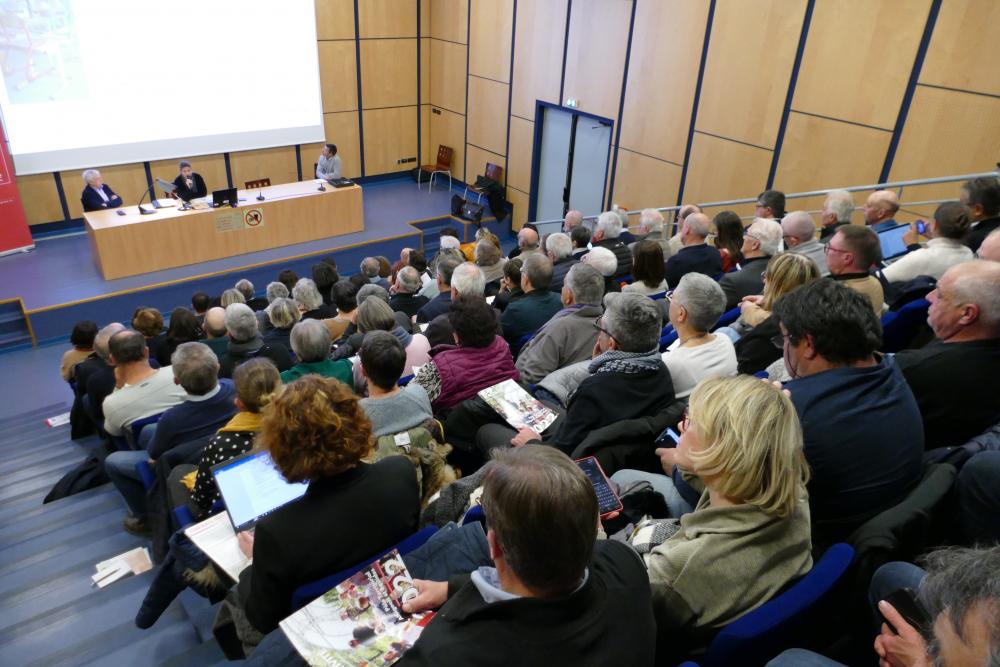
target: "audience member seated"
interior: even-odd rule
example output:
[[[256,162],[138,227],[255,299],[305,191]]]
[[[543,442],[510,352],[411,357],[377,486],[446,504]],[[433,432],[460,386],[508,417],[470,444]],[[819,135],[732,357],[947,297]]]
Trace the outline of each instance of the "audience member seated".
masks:
[[[428,303],[429,298],[417,294],[422,286],[420,275],[416,269],[411,266],[404,266],[397,272],[393,292],[389,304],[393,311],[405,313],[410,318],[414,317],[420,309]]]
[[[649,583],[640,559],[623,543],[597,539],[598,505],[592,485],[579,468],[565,455],[550,448],[529,446],[499,455],[484,478],[481,503],[489,522],[485,536],[480,528],[470,526],[484,561],[493,561],[468,575],[451,577],[448,581],[415,580],[419,595],[403,607],[408,612],[441,607],[415,643],[397,664],[401,667],[468,665],[505,658],[527,665],[653,665],[656,629],[651,609]]]
[[[132,328],[144,336],[149,352],[149,357],[157,360],[160,347],[165,343],[166,335],[163,329],[164,321],[162,314],[158,309],[149,307],[139,307],[134,311],[131,322]]]
[[[281,345],[265,343],[258,331],[256,318],[252,310],[244,304],[236,303],[227,307],[225,311],[225,325],[228,333],[229,343],[226,353],[220,360],[220,378],[231,378],[235,367],[250,358],[263,357],[272,359],[279,371],[285,371],[292,367],[292,360],[287,348]]]
[[[666,272],[666,278],[668,286],[673,289],[684,275],[691,272],[702,273],[714,278],[722,274],[721,257],[717,249],[707,244],[707,239],[711,230],[709,218],[702,213],[692,213],[685,220],[680,233],[683,246],[678,252],[673,255],[667,263]]]
[[[871,227],[875,233],[898,226],[893,217],[899,208],[898,197],[894,191],[888,190],[876,190],[869,195],[863,208],[865,225]]]
[[[988,235],[976,252],[976,256],[981,259],[1000,262],[1000,230],[996,230]]]
[[[301,277],[292,290],[292,297],[298,305],[302,315],[302,319],[312,319],[323,320],[333,317],[335,313],[334,308],[324,303],[321,295],[312,279]]]
[[[88,320],[83,320],[74,325],[70,338],[70,342],[73,347],[65,351],[61,359],[60,370],[61,377],[68,382],[74,380],[75,366],[94,354],[94,340],[97,334],[97,326],[95,322]]]
[[[671,250],[669,240],[665,235],[664,224],[664,216],[656,209],[648,208],[642,210],[639,217],[639,222],[637,230],[641,236],[641,240],[655,241],[660,245],[665,261],[671,256]]]
[[[971,457],[962,467],[955,484],[959,524],[962,538],[969,544],[1000,544],[1000,485],[996,484],[1000,476],[1000,451],[981,451]]]
[[[290,293],[283,283],[275,281],[267,284],[266,291],[267,307],[259,311],[254,311],[258,320],[259,330],[264,336],[272,326],[271,322],[268,316],[270,307],[277,299],[284,298],[290,298]],[[321,262],[320,265],[329,266]]]
[[[536,383],[555,370],[590,358],[598,335],[594,322],[603,314],[602,299],[604,292],[604,278],[593,266],[577,262],[570,270],[566,277],[561,292],[562,309],[551,318],[522,349],[516,360],[516,366],[524,383]]]
[[[810,512],[804,483],[809,479],[809,469],[803,457],[803,436],[795,410],[788,397],[771,385],[746,376],[703,380],[692,394],[688,415],[679,427],[681,435],[677,448],[669,451],[679,467],[695,474],[706,487],[694,511],[681,517],[675,533],[659,544],[654,538],[643,551],[651,587],[659,640],[658,661],[671,653],[682,655],[687,647],[770,600],[811,569]]]
[[[773,220],[757,217],[744,233],[741,253],[743,257],[739,270],[724,275],[719,282],[726,297],[726,309],[729,310],[738,306],[744,297],[761,294],[764,287],[763,277],[770,258],[778,253],[782,234],[781,226]]]
[[[516,258],[510,258],[504,265],[503,277],[500,283],[500,289],[494,299],[493,306],[502,313],[510,303],[525,297],[524,293],[521,289],[521,270],[523,262],[522,258],[518,257]]]
[[[872,268],[880,259],[881,255],[880,241],[877,235],[871,228],[854,225],[847,225],[839,229],[825,246],[830,278],[860,293],[868,299],[875,314],[880,316],[885,307],[883,289],[879,280],[869,273]]]
[[[994,176],[974,178],[963,185],[960,192],[960,201],[968,209],[971,222],[971,228],[964,242],[975,252],[989,234],[1000,228],[1000,179]]]
[[[577,210],[570,210],[565,214],[562,230],[564,233],[570,234],[574,228],[582,226],[583,222],[583,213]]]
[[[269,453],[278,470],[288,482],[309,482],[305,496],[259,519],[253,533],[239,532],[240,547],[253,563],[241,573],[236,593],[247,622],[262,635],[276,629],[279,622],[290,614],[292,593],[300,586],[366,560],[416,531],[420,501],[415,469],[407,457],[391,456],[371,465],[363,462],[373,448],[371,425],[348,386],[333,379],[309,375],[289,385],[273,398],[259,426],[258,445]],[[251,632],[239,636],[244,645],[255,645],[260,638]]]
[[[453,270],[450,289],[452,302],[460,296],[483,299],[485,286],[483,273],[478,266],[470,262],[465,262]],[[436,316],[426,327],[423,333],[431,347],[439,345],[450,345],[454,343],[454,332],[450,323],[448,313]],[[500,312],[496,309],[492,310],[495,317],[495,333],[502,335],[502,330],[500,324]],[[517,258],[517,265],[522,262],[522,258]]]
[[[731,376],[737,374],[737,360],[732,341],[726,335],[709,333],[723,312],[725,299],[721,287],[712,279],[700,273],[689,273],[683,277],[671,296],[669,304],[669,320],[679,337],[662,356],[663,361],[670,373],[676,398],[686,398],[700,381],[707,378]]]
[[[891,356],[878,359],[873,355],[881,344],[881,324],[860,294],[832,281],[819,279],[784,296],[775,305],[774,312],[781,326],[773,344],[782,348],[786,367],[794,379],[785,385],[801,418],[806,458],[813,475],[808,489],[813,522],[827,524],[817,527],[816,542],[828,544],[844,539],[853,529],[877,513],[897,504],[919,483],[922,473],[923,429],[916,401]]]
[[[205,334],[205,338],[202,342],[212,349],[216,356],[221,360],[228,350],[229,341],[225,323],[225,309],[218,307],[214,307],[207,310],[202,326],[203,330]]]
[[[81,196],[84,212],[98,211],[122,206],[123,202],[120,196],[115,193],[108,185],[104,184],[102,174],[97,169],[89,169],[83,172],[82,177],[86,185]]]
[[[339,280],[339,275],[335,267],[328,263],[322,261],[312,265],[312,278],[323,299],[323,303],[329,306],[333,305],[331,290],[332,286]],[[272,299],[269,293],[268,297],[269,303]]]
[[[357,304],[357,288],[350,280],[342,279],[337,281],[331,289],[331,293],[336,311],[334,316],[323,320],[331,335],[331,340],[336,341],[342,338],[349,330],[353,331],[355,327]]]
[[[680,232],[683,228],[683,223],[690,214],[695,213],[701,213],[702,211],[700,207],[694,204],[685,204],[676,211],[674,232],[669,239],[670,253],[664,256],[668,258],[678,253],[683,246],[683,244]]]
[[[459,250],[460,244],[456,236],[447,236],[442,232],[440,249],[430,263],[428,269],[428,274],[432,279],[425,282],[419,294],[428,298],[432,299],[438,295],[440,291],[437,279],[438,274],[438,265],[442,258],[448,256],[453,257],[456,261],[461,262],[465,261],[464,254]]]
[[[378,259],[374,257],[365,257],[360,266],[360,271],[369,282],[380,286],[387,290],[389,289],[388,281],[384,278],[380,276],[380,263]]]
[[[430,401],[423,386],[415,382],[411,382],[402,388],[396,383],[408,368],[405,348],[396,337],[385,331],[374,331],[366,336],[361,348],[359,367],[367,385],[368,397],[361,399],[360,405],[372,423],[372,431],[375,437],[403,432],[425,422],[433,417]]]
[[[452,302],[448,317],[457,345],[437,345],[430,350],[431,360],[415,374],[413,381],[423,386],[436,414],[449,410],[459,403],[476,395],[478,391],[508,379],[520,379],[507,342],[495,332],[496,319],[494,310],[479,296],[462,296]]]
[[[575,264],[579,263],[580,259],[572,254],[573,246],[569,235],[560,232],[548,235],[545,240],[546,253],[553,265],[553,276],[549,287],[550,291],[557,293],[561,292],[566,275]]]
[[[500,291],[500,283],[504,275],[503,270],[505,261],[502,255],[500,247],[489,240],[485,239],[477,242],[475,246],[473,259],[475,263],[483,272],[485,283],[485,296],[494,296]]]
[[[89,433],[89,428],[77,416],[80,409],[88,417],[91,423],[99,432],[103,432],[104,422],[103,403],[105,398],[114,391],[116,384],[115,372],[113,363],[110,359],[109,342],[113,335],[126,329],[123,324],[115,322],[107,325],[99,330],[94,340],[94,352],[75,367],[75,395],[74,408],[71,412],[71,437],[81,437]]]
[[[287,349],[291,350],[290,338],[291,330],[301,319],[301,313],[296,303],[292,299],[279,297],[272,302],[265,311],[269,327],[262,333],[262,338],[266,344],[283,346]]]
[[[170,360],[175,350],[183,343],[200,341],[203,336],[202,329],[193,313],[184,307],[177,307],[171,312],[169,325],[166,334],[165,339],[158,347],[156,359],[160,366],[170,365]]]
[[[290,295],[299,278],[296,272],[290,269],[283,269],[278,276],[278,281],[285,285],[289,295]]]
[[[359,335],[352,336],[348,343],[352,351],[351,356],[358,355],[363,346],[363,342],[371,332],[384,331],[396,338],[404,348],[406,375],[413,374],[412,368],[421,366],[429,361],[431,344],[426,336],[420,333],[412,334],[405,330],[398,323],[391,308],[381,299],[367,299],[358,308],[358,325]],[[366,395],[367,388],[360,364],[355,362],[353,366],[354,389],[360,396]]]
[[[613,206],[612,210],[618,217],[621,223],[621,232],[618,238],[621,242],[629,246],[630,246],[637,242],[639,239],[629,231],[630,223],[628,212],[624,209],[617,206]]]
[[[139,462],[154,459],[153,450],[159,455],[183,441],[176,439],[190,433],[188,440],[198,437],[198,428],[207,425],[203,419],[214,417],[214,430],[223,419],[221,413],[227,407],[210,400],[211,414],[201,413],[199,404],[192,410],[182,402],[191,398],[190,391],[200,392],[199,397],[210,394],[209,399],[217,395],[210,392],[219,385],[216,377],[218,360],[205,348],[191,350],[183,345],[175,355],[176,367],[166,367],[155,370],[149,366],[147,349],[140,333],[126,330],[113,335],[110,340],[111,357],[115,365],[116,390],[104,400],[105,430],[113,436],[120,436],[136,420],[162,413],[161,422],[175,406],[180,409],[148,443],[149,451],[145,449],[113,452],[105,459],[105,471],[124,498],[131,513],[123,522],[127,531],[139,534],[147,532],[145,521],[145,490],[135,466]],[[197,424],[186,424],[188,416],[196,420]],[[210,386],[206,376],[212,372]],[[197,342],[186,346],[200,346]],[[194,433],[186,430],[193,427]]]
[[[713,218],[712,223],[716,233],[715,245],[719,252],[721,257],[723,273],[728,273],[742,266],[745,260],[742,250],[745,241],[744,236],[745,230],[740,216],[733,211],[727,210],[719,213]]]
[[[353,370],[351,362],[346,359],[332,360],[328,358],[331,343],[329,332],[323,324],[316,320],[302,320],[292,328],[290,339],[292,350],[295,354],[297,361],[295,365],[281,373],[282,384],[288,384],[304,376],[313,374],[337,379],[353,389]]]
[[[784,243],[787,251],[806,256],[813,260],[819,268],[821,276],[827,276],[829,272],[826,261],[825,245],[816,240],[816,227],[810,214],[804,211],[793,211],[784,217],[781,222]]]
[[[783,192],[774,189],[764,191],[758,195],[754,214],[755,218],[762,218],[780,221],[785,215],[786,198]]]
[[[198,291],[192,295],[191,301],[192,309],[200,326],[203,323],[205,314],[210,307],[212,299],[206,292]]]
[[[437,270],[437,276],[438,294],[417,312],[416,321],[421,324],[429,322],[438,316],[448,312],[452,300],[451,287],[452,275],[454,271],[462,262],[459,258],[450,255],[441,258],[438,263]]]
[[[665,278],[665,263],[659,243],[653,240],[648,241],[644,240],[636,243],[632,246],[633,257],[632,274],[633,282],[622,287],[622,292],[640,294],[648,296],[664,293],[667,289],[667,284]]]
[[[609,250],[615,254],[617,264],[613,277],[619,279],[630,274],[632,270],[632,254],[627,244],[620,239],[622,232],[622,220],[614,211],[605,211],[599,215],[592,236],[591,243],[593,248],[601,247]]]
[[[605,292],[621,292],[621,282],[615,278],[615,272],[617,271],[618,261],[613,252],[606,248],[596,246],[584,256],[581,261],[588,264],[596,269],[604,276],[605,284]]]
[[[252,282],[246,279],[241,279],[235,284],[234,288],[242,294],[247,305],[251,307],[254,311],[260,311],[267,307],[269,301],[264,297],[255,297],[255,288]]]
[[[962,242],[968,232],[970,224],[967,209],[960,202],[945,202],[936,209],[932,220],[927,222],[926,236],[929,240],[926,245],[907,254],[885,268],[881,273],[889,283],[907,282],[919,276],[930,276],[937,280],[952,266],[973,259],[974,253]],[[918,243],[919,235],[914,222],[910,230],[904,234],[903,239],[908,247]]]
[[[526,296],[509,304],[501,316],[501,324],[504,336],[515,356],[520,349],[522,337],[535,332],[563,307],[559,296],[549,290],[553,270],[552,263],[544,254],[536,253],[525,256],[521,271],[521,288]]]
[[[923,419],[925,449],[961,445],[1000,421],[1000,392],[994,390],[1000,371],[1000,263],[977,260],[959,264],[946,271],[928,298],[931,304],[927,319],[937,339],[921,349],[903,351],[895,355],[895,360],[915,397]]]
[[[543,442],[569,453],[582,442],[589,432],[619,421],[654,414],[666,408],[675,398],[670,374],[659,355],[658,344],[661,328],[661,313],[655,302],[641,295],[613,293],[605,296],[605,313],[594,325],[599,331],[586,375],[569,399],[566,414],[547,429],[544,436],[527,427],[515,431],[506,425],[488,424],[478,430],[477,445],[484,452],[497,447],[516,446],[536,442]]]
[[[517,234],[518,244],[516,250],[511,252],[510,257],[520,256],[524,259],[530,254],[541,253],[540,244],[540,239],[537,231],[533,225],[529,223],[520,229]]]
[[[246,304],[246,300],[242,293],[238,290],[234,288],[230,288],[223,291],[219,298],[219,305],[224,308],[225,308],[234,303]]]
[[[824,243],[828,242],[840,227],[850,224],[855,207],[853,196],[847,190],[832,190],[827,193],[820,216],[821,226],[820,241]]]
[[[197,517],[207,513],[220,496],[211,470],[213,466],[226,462],[251,450],[260,427],[261,413],[281,387],[280,376],[272,361],[266,358],[250,359],[238,367],[234,372],[233,380],[236,396],[234,404],[238,411],[207,443],[197,467],[197,472],[190,499],[198,510]]]
[[[571,255],[573,258],[580,259],[589,252],[589,247],[591,236],[590,229],[581,225],[572,228],[569,233],[573,249]]]

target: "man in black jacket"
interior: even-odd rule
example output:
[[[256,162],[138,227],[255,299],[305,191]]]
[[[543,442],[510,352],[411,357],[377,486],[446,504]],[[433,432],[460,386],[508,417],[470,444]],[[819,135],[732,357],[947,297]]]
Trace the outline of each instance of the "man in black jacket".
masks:
[[[412,318],[425,305],[430,301],[427,297],[418,294],[422,284],[420,276],[417,270],[411,266],[404,266],[396,273],[395,290],[388,303],[394,312],[402,312]]]
[[[702,273],[714,278],[722,274],[721,254],[716,248],[707,244],[707,238],[711,231],[711,221],[704,213],[692,213],[685,219],[681,232],[683,248],[668,260],[666,267],[666,277],[668,285],[671,289],[675,288],[684,274],[692,272]]]
[[[744,232],[742,251],[745,258],[741,265],[740,270],[725,274],[719,282],[726,297],[726,309],[728,310],[738,306],[743,297],[760,294],[763,290],[763,274],[770,258],[778,252],[782,238],[782,226],[773,220],[758,217]]]
[[[960,195],[960,200],[969,210],[973,225],[963,242],[975,252],[990,233],[1000,227],[1000,179],[993,177],[979,177],[963,184]]]
[[[185,202],[189,202],[193,199],[207,196],[207,187],[205,182],[200,174],[193,172],[191,163],[185,160],[179,163],[179,175],[174,179],[173,183],[177,188],[175,192],[178,198]]]
[[[599,215],[592,238],[592,247],[605,247],[614,253],[618,262],[617,268],[612,277],[617,279],[630,274],[632,269],[632,254],[630,248],[619,238],[622,233],[622,221],[616,213],[611,211],[607,211]]]
[[[228,350],[220,360],[219,378],[231,378],[236,367],[250,358],[263,357],[270,358],[281,373],[292,367],[292,360],[288,349],[279,343],[271,345],[264,342],[259,333],[256,316],[246,304],[235,303],[226,308],[225,323],[229,338]]]
[[[522,666],[588,664],[652,665],[655,651],[655,623],[652,616],[648,577],[639,556],[623,543],[596,540],[599,510],[596,495],[588,477],[564,454],[551,448],[529,446],[498,456],[484,479],[482,505],[490,529],[478,538],[493,567],[481,567],[470,575],[452,576],[448,582],[415,581],[419,595],[403,607],[407,612],[441,607],[439,611],[398,665],[467,665],[480,663],[486,655],[491,663],[511,660]]]

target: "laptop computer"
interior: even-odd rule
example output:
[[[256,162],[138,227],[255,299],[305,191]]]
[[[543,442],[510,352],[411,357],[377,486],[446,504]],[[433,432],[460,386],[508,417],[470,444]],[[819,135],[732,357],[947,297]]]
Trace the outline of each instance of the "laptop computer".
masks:
[[[897,257],[907,253],[907,245],[903,239],[903,235],[910,229],[910,225],[900,225],[882,231],[878,233],[883,259],[884,262]]]
[[[228,188],[213,191],[212,196],[212,206],[217,208],[227,204],[233,207],[236,207],[238,203],[237,196],[237,188]]]
[[[236,532],[252,529],[260,518],[300,498],[307,491],[308,483],[288,483],[276,468],[267,451],[247,453],[229,461],[216,465],[211,469],[231,522]]]

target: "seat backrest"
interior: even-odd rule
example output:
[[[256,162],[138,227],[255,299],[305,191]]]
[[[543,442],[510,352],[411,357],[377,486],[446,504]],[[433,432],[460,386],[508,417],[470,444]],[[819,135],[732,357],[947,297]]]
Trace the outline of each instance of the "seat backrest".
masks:
[[[885,352],[897,352],[903,350],[915,336],[919,327],[925,323],[930,304],[926,299],[917,299],[907,304],[898,311],[888,313],[882,318],[883,332],[883,342],[881,350]]]
[[[453,154],[453,149],[444,145],[439,145],[436,163],[436,169],[445,171],[450,170]]]
[[[249,190],[253,189],[257,189],[270,186],[271,182],[269,178],[261,178],[253,180],[246,181],[244,185],[244,189]]]
[[[485,176],[496,182],[500,183],[502,179],[503,168],[501,166],[491,163],[487,163],[485,172]]]
[[[739,665],[747,667],[763,666],[783,650],[798,645],[803,630],[815,624],[817,608],[841,580],[853,561],[855,551],[849,544],[839,543],[830,547],[808,573],[782,593],[723,628],[715,637],[699,662],[705,667],[728,665]]]
[[[739,306],[723,313],[718,321],[711,329],[713,331],[725,326],[729,326],[739,318],[741,312]]]
[[[673,344],[678,338],[679,334],[671,325],[667,325],[662,331],[659,343],[659,348],[660,352],[665,352],[669,346]]]
[[[148,425],[155,424],[159,421],[163,413],[157,414],[135,420],[129,426],[132,438],[131,444],[134,445],[138,443],[139,437],[144,427]]]

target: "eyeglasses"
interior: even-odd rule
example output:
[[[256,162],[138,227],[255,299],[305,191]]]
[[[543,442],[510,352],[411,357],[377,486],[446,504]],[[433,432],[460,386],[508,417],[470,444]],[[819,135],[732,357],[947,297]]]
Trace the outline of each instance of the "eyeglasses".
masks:
[[[851,251],[849,250],[841,249],[833,247],[831,242],[824,246],[824,251],[827,255],[831,252],[848,253]]]
[[[614,336],[608,331],[602,327],[600,321],[600,317],[593,322],[594,326],[599,332],[603,333],[613,340],[615,340]]]
[[[786,334],[779,334],[770,338],[771,343],[778,349],[784,349],[784,344],[786,339],[791,340],[790,335]]]

